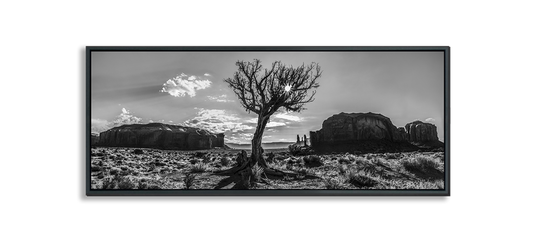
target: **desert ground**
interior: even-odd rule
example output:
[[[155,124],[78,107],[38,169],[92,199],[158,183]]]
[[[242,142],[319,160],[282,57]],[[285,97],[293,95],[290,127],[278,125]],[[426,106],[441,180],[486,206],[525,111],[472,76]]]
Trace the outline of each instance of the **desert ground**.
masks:
[[[218,173],[236,165],[236,158],[240,150],[181,151],[138,148],[126,148],[92,147],[91,152],[91,189],[98,189],[444,189],[444,152],[415,152],[364,154],[334,153],[323,155],[292,156],[287,149],[265,150],[265,157],[269,167],[293,174],[277,178],[270,178],[263,182],[243,182],[247,185],[237,187],[235,180]],[[262,176],[261,168],[253,168],[253,175]]]

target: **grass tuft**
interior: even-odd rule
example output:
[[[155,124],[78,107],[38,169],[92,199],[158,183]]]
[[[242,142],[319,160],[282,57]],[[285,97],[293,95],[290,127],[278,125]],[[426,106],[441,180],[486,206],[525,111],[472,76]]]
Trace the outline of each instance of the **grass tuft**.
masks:
[[[191,173],[201,173],[206,172],[208,168],[207,164],[202,163],[198,163],[194,165],[193,165],[190,170]]]
[[[439,166],[439,162],[429,157],[423,156],[419,156],[413,159],[405,160],[401,162],[404,167],[407,171],[414,172],[426,172],[434,170],[438,170]]]
[[[375,186],[380,183],[368,173],[363,171],[357,171],[351,170],[347,172],[346,171],[345,178],[346,182],[353,185],[357,187],[371,187]]]
[[[186,173],[183,180],[185,187],[185,189],[191,189],[194,184],[196,179],[196,175],[195,175],[191,173]]]

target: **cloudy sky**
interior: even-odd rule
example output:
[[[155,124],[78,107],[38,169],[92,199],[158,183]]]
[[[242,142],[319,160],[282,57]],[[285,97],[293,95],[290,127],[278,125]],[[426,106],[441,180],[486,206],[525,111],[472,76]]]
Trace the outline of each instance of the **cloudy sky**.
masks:
[[[416,119],[437,124],[439,139],[443,141],[444,105],[444,57],[442,52],[236,52],[92,52],[92,73],[91,120],[93,132],[100,132],[120,124],[159,122],[205,128],[214,132],[225,132],[227,142],[246,143],[250,141],[255,127],[256,115],[245,111],[232,91],[223,80],[232,76],[236,70],[235,61],[240,60],[250,61],[254,59],[260,59],[265,67],[269,67],[273,61],[279,60],[286,64],[295,66],[315,62],[321,66],[323,72],[314,102],[307,104],[306,109],[300,113],[277,112],[271,119],[264,134],[263,142],[288,141],[295,141],[297,134],[303,135],[320,128],[324,120],[337,113],[369,112],[380,113],[390,118],[395,126],[400,127]]]

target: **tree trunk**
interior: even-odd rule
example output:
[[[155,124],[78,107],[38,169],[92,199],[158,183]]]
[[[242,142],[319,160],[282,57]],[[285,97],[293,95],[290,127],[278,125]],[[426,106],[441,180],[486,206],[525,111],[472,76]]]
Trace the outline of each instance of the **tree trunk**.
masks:
[[[263,157],[262,141],[262,137],[267,124],[269,120],[270,116],[266,116],[260,115],[258,117],[258,123],[252,141],[252,149],[251,160],[250,165],[253,166],[257,164],[262,167],[265,168],[267,167],[266,163]]]

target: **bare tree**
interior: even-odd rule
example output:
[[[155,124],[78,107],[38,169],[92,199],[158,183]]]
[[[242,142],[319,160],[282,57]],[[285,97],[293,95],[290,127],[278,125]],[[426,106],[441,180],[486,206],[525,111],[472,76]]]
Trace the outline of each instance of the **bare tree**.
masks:
[[[260,60],[256,59],[250,62],[240,61],[236,62],[237,69],[232,78],[228,78],[224,80],[233,90],[239,99],[241,104],[248,112],[252,112],[258,114],[257,125],[252,141],[252,153],[247,166],[252,166],[256,164],[266,169],[267,167],[262,155],[263,151],[261,147],[263,134],[272,115],[281,109],[291,112],[299,112],[305,109],[304,105],[314,100],[314,96],[319,85],[316,81],[322,74],[320,67],[317,63],[305,64],[296,67],[284,65],[279,61],[273,62],[270,69],[263,68]]]

